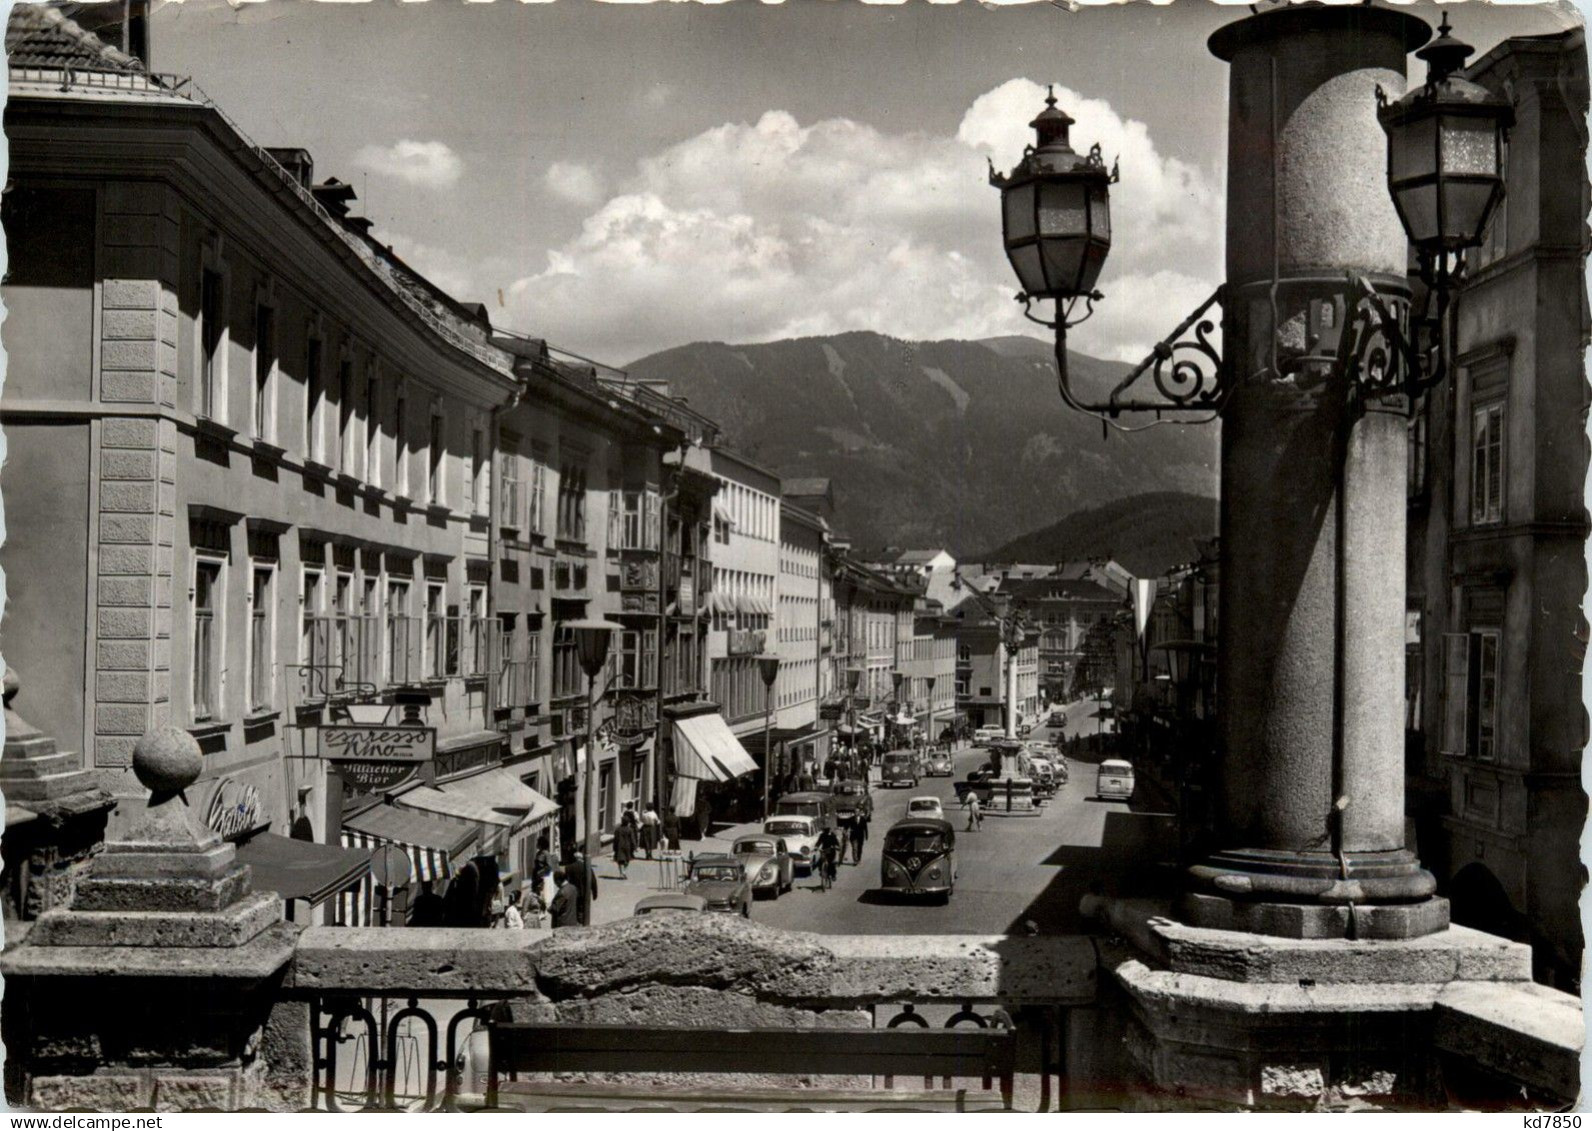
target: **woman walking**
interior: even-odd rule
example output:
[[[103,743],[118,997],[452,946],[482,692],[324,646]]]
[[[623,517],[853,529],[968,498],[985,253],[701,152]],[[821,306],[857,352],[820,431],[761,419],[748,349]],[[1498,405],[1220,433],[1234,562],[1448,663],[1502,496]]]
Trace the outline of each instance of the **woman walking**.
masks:
[[[628,864],[634,857],[639,837],[638,823],[634,810],[627,808],[615,833],[613,843],[614,861],[618,867],[621,879],[627,878]]]

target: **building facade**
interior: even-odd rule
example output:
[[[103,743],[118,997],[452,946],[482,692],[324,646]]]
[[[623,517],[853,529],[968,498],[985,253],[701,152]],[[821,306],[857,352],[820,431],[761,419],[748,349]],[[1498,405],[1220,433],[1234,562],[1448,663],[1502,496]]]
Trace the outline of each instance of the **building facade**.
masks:
[[[1564,189],[1584,182],[1588,93],[1584,33],[1578,30],[1551,36],[1507,40],[1467,69],[1473,80],[1511,97],[1517,114],[1507,153],[1506,197],[1457,299],[1457,359],[1452,378],[1425,395],[1410,424],[1407,650],[1407,766],[1420,855],[1451,900],[1453,920],[1532,943],[1538,978],[1572,990],[1579,986],[1582,940],[1578,901],[1584,874],[1577,848],[1586,805],[1579,781],[1587,726],[1580,691],[1587,632],[1580,611],[1585,585],[1586,383],[1581,359],[1590,326],[1585,304],[1586,197]]]

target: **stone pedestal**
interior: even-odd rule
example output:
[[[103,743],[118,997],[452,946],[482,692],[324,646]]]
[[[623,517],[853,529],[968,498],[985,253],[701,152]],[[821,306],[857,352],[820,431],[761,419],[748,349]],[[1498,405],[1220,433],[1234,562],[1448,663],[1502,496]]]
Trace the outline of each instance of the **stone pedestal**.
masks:
[[[1220,673],[1221,775],[1214,854],[1190,870],[1189,922],[1294,937],[1406,937],[1443,929],[1448,920],[1431,876],[1404,844],[1403,686],[1405,425],[1398,406],[1374,403],[1353,388],[1336,355],[1354,310],[1346,308],[1348,275],[1369,278],[1396,305],[1405,300],[1407,241],[1385,185],[1386,142],[1376,118],[1376,89],[1403,92],[1407,52],[1431,34],[1421,20],[1387,7],[1285,5],[1227,25],[1211,37],[1211,50],[1230,64],[1227,282],[1224,292],[1224,379],[1232,385],[1222,430]]]
[[[1168,906],[1147,901],[1093,901],[1085,908],[1105,921],[1113,938],[1101,944],[1102,967],[1124,1019],[1123,1046],[1143,1087],[1134,1091],[1138,1107],[1152,1108],[1445,1110],[1452,1089],[1474,1087],[1475,1076],[1491,1071],[1507,1082],[1498,1099],[1521,1098],[1522,1083],[1536,1091],[1525,1102],[1550,1107],[1574,1100],[1581,1014],[1576,1000],[1530,982],[1530,947],[1453,925],[1421,937],[1384,941],[1280,938],[1190,926],[1171,919]],[[1529,1075],[1518,1071],[1521,1048],[1533,1049],[1535,1068]]]
[[[145,735],[133,752],[134,773],[151,794],[132,817],[128,837],[109,843],[78,884],[71,905],[42,914],[22,945],[6,951],[0,963],[5,978],[4,1027],[7,1051],[8,1100],[28,1107],[175,1110],[297,1106],[303,1102],[296,1084],[279,1090],[261,1053],[262,1038],[292,956],[296,928],[282,922],[278,897],[251,891],[248,868],[235,862],[234,849],[198,822],[182,792],[197,779],[202,764],[197,746],[184,731],[169,729]]]

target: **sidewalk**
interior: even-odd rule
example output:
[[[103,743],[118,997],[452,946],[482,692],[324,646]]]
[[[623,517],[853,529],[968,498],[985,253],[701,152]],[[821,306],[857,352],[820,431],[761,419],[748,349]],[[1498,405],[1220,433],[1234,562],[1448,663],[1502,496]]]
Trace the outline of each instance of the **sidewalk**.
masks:
[[[647,896],[671,889],[664,885],[665,871],[659,860],[648,861],[644,852],[631,861],[627,868],[628,878],[621,878],[610,851],[606,849],[595,862],[598,891],[592,909],[592,925],[600,925],[632,917],[636,903]],[[682,840],[680,851],[682,858],[679,870],[683,877],[685,860],[693,854],[728,853],[736,837],[757,829],[755,822],[723,827],[714,835],[697,840]]]

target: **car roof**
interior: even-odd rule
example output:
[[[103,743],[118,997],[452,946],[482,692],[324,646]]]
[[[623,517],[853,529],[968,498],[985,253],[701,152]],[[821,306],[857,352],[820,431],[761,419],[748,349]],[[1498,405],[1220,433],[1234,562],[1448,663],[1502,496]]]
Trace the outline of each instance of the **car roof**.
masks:
[[[909,799],[908,803],[909,807],[920,802],[931,802],[936,805],[943,805],[942,799],[937,796],[929,795],[920,795]]]
[[[685,910],[704,910],[707,902],[704,897],[692,893],[672,892],[647,896],[638,901],[635,907],[636,911],[647,909],[675,908]]]
[[[1113,769],[1123,769],[1131,771],[1132,767],[1131,763],[1125,760],[1117,759],[1108,759],[1100,762],[1100,769],[1104,770],[1109,767]]]
[[[906,831],[930,831],[942,833],[954,833],[954,828],[948,821],[936,818],[916,817],[907,817],[893,824],[887,832]]]
[[[832,794],[815,791],[803,791],[786,794],[779,798],[779,803],[790,801],[803,801],[814,800],[821,801],[829,798]]]
[[[764,832],[759,832],[740,835],[733,841],[733,846],[738,846],[746,842],[778,840],[778,834],[772,834]]]
[[[805,822],[811,825],[815,825],[817,819],[807,814],[774,814],[764,821],[766,835],[780,835],[766,833],[766,825],[777,821],[782,822]]]
[[[696,865],[706,864],[739,866],[740,862],[734,858],[733,854],[727,853],[707,853],[694,856],[692,863]]]

